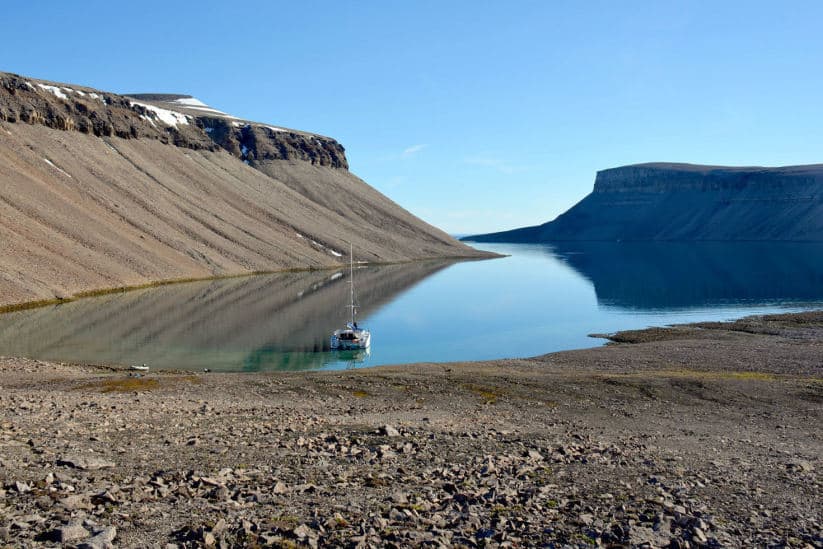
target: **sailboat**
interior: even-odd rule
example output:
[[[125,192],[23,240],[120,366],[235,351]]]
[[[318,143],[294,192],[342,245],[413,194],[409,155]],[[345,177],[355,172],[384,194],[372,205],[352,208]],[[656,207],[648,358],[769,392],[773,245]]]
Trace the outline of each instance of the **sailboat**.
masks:
[[[330,341],[331,350],[347,350],[368,349],[370,345],[370,332],[363,328],[359,327],[355,319],[357,307],[354,300],[353,263],[353,247],[350,243],[350,304],[351,320],[347,323],[346,328],[335,330],[331,336]]]

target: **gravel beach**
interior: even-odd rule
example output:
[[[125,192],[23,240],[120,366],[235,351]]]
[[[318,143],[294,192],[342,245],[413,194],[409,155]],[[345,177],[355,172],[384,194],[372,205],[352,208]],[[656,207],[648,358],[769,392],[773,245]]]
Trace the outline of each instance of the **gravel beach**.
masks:
[[[440,547],[823,547],[823,312],[747,318],[733,323],[706,323],[612,334],[607,346],[522,359],[472,363],[418,364],[345,371],[274,374],[222,374],[175,371],[140,374],[98,366],[50,363],[19,358],[0,358],[0,545],[102,547],[257,547],[261,546]]]

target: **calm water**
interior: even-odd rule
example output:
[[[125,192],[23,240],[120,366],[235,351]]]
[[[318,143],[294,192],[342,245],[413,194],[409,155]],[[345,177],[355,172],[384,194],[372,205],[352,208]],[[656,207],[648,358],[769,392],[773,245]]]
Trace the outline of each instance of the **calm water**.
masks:
[[[177,285],[87,299],[55,306],[0,315],[0,354],[56,360],[122,364],[146,364],[152,367],[246,371],[358,367],[422,361],[450,361],[533,356],[553,351],[602,345],[602,341],[586,335],[656,325],[823,307],[823,244],[629,244],[583,243],[558,246],[482,244],[477,247],[511,255],[502,259],[456,263],[436,262],[356,269],[355,274],[361,322],[373,332],[370,354],[329,352],[327,335],[346,321],[348,297],[348,274],[345,270],[262,276]]]

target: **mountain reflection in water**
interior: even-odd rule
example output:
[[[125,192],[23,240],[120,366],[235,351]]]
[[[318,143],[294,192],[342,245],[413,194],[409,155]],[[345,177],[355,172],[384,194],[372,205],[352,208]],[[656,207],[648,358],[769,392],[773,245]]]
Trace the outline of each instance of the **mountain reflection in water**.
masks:
[[[329,334],[348,320],[348,269],[259,276],[174,285],[91,298],[54,306],[0,315],[0,355],[122,365],[145,363],[152,368],[237,371],[275,371],[366,367],[401,363],[457,361],[528,357],[603,344],[588,334],[708,320],[726,320],[743,316],[823,307],[823,244],[749,243],[569,243],[545,245],[484,244],[482,248],[509,255],[502,259],[462,262],[428,262],[355,269],[354,277],[360,308],[358,319],[372,332],[371,355],[329,351]]]
[[[349,319],[348,269],[339,270],[275,274],[171,285],[80,300],[59,305],[0,315],[0,354],[57,360],[112,364],[144,364],[160,368],[231,370],[298,370],[328,367],[355,367],[368,362],[368,353],[330,352],[329,335]],[[430,261],[412,264],[362,267],[355,270],[359,317],[364,318],[421,280],[453,263],[449,261]]]
[[[823,300],[823,244],[810,243],[738,242],[667,242],[661,243],[563,242],[546,246],[544,250],[568,265],[593,283],[599,305],[631,310],[673,310],[734,304],[765,305],[776,303],[783,305]]]

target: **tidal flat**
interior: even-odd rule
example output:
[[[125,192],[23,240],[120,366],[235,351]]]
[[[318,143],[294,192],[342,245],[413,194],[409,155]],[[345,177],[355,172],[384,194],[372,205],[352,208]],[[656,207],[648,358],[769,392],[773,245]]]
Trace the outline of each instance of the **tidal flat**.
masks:
[[[16,358],[0,358],[0,542],[12,546],[251,546],[507,546],[794,547],[823,547],[823,461],[823,312],[806,312],[611,334],[606,346],[523,359],[441,364],[418,364],[345,371],[234,374],[163,371],[135,377],[126,370]]]

